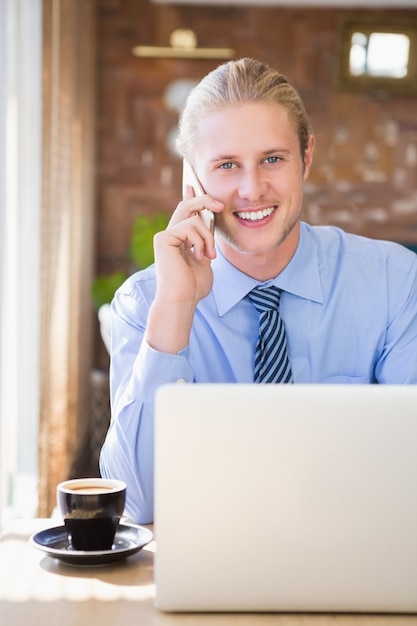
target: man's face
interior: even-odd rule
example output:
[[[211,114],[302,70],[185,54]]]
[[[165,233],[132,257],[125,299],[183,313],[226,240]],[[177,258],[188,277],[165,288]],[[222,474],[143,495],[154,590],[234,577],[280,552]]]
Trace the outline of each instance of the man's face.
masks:
[[[233,105],[209,114],[200,120],[195,144],[194,163],[196,171],[207,193],[224,203],[225,209],[216,215],[216,230],[219,244],[226,257],[238,267],[245,262],[243,256],[251,256],[246,260],[251,264],[272,262],[284,254],[290,258],[296,249],[299,233],[299,220],[302,208],[303,183],[309,172],[313,150],[312,136],[303,162],[301,155],[298,136],[284,108],[279,105],[260,103],[246,103],[241,105]]]

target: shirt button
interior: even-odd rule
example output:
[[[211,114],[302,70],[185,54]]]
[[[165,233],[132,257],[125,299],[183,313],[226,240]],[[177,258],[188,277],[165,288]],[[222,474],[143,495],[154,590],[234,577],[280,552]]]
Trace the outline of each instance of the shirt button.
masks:
[[[184,378],[181,378],[177,379],[176,383],[178,384],[182,384],[186,383],[186,380]]]

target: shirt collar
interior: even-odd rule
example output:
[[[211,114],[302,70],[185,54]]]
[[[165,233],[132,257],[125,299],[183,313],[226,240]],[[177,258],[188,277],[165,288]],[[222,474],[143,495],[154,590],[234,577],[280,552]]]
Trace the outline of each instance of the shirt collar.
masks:
[[[301,222],[300,238],[296,252],[290,262],[278,276],[263,284],[268,285],[274,285],[283,290],[299,297],[323,304],[323,295],[321,283],[317,244],[311,233],[307,224]],[[232,264],[228,262],[217,247],[217,257],[212,263],[214,276],[213,293],[219,315],[222,316],[247,295],[259,282],[235,268]]]

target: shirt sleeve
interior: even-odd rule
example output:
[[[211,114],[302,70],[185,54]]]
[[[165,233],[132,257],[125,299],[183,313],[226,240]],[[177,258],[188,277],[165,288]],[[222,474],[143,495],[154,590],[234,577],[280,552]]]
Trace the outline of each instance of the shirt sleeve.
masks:
[[[378,383],[389,384],[417,384],[417,255],[413,254],[407,272],[398,272],[397,267],[392,267],[388,273],[388,278],[390,297],[390,313],[386,330],[386,338],[384,348],[375,368],[376,379]]]
[[[130,519],[138,523],[151,523],[153,519],[153,503],[154,403],[155,392],[161,385],[178,382],[193,382],[193,372],[188,361],[188,347],[177,354],[168,354],[155,351],[143,340],[149,306],[145,299],[134,294],[117,293],[112,304],[111,360],[110,373],[111,423],[100,456],[100,469],[102,476],[121,479],[127,483],[126,506],[126,513]]]

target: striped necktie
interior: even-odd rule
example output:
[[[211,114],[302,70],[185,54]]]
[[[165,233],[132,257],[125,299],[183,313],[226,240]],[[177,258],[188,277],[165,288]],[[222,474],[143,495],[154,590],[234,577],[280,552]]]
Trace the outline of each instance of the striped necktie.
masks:
[[[282,291],[276,287],[272,286],[264,289],[256,287],[248,294],[251,301],[259,313],[259,336],[256,349],[254,372],[254,382],[261,383],[293,383],[292,373],[287,350],[287,344],[284,325],[278,310]]]

